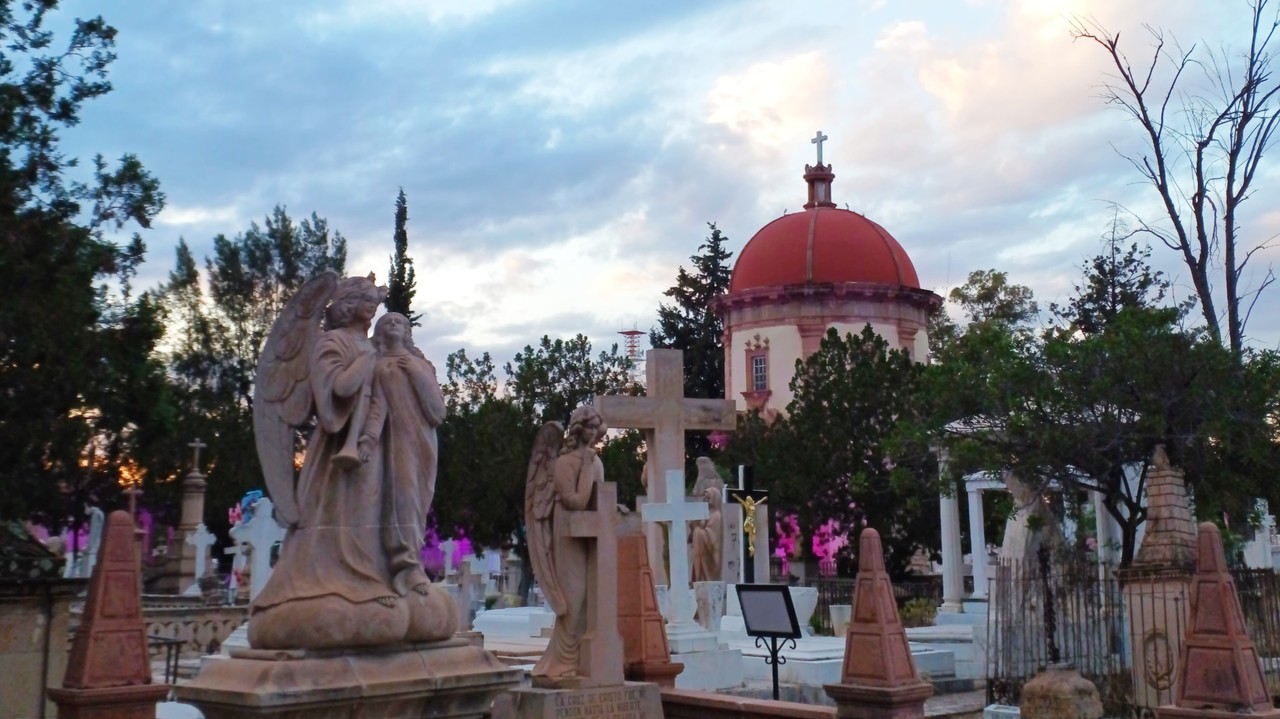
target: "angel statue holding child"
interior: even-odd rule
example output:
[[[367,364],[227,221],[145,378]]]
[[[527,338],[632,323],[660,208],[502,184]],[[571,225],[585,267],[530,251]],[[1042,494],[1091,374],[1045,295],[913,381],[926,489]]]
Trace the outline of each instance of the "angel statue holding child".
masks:
[[[433,590],[421,566],[420,551],[436,475],[436,428],[444,417],[444,405],[433,367],[412,344],[407,320],[392,312],[380,319],[376,342],[369,340],[370,324],[387,292],[370,277],[341,279],[328,271],[304,283],[276,321],[262,350],[254,393],[254,427],[258,451],[277,517],[289,529],[271,578],[250,608],[249,641],[254,649],[319,649],[433,641],[451,637],[457,629],[457,613],[448,592]],[[313,415],[316,420],[299,473],[294,473],[295,429],[306,425]]]

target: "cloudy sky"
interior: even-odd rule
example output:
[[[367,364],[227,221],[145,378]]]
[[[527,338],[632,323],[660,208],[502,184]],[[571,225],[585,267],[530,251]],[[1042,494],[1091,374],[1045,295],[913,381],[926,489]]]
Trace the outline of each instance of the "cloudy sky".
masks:
[[[64,16],[104,15],[119,31],[113,94],[88,106],[67,147],[78,154],[135,152],[161,180],[169,205],[146,237],[150,254],[140,284],[157,284],[170,269],[179,236],[203,258],[217,233],[235,235],[282,203],[296,219],[317,212],[352,242],[348,270],[385,276],[392,247],[393,202],[400,186],[408,195],[410,246],[420,280],[415,309],[427,315],[417,341],[435,359],[460,346],[503,359],[540,336],[586,333],[598,344],[613,342],[619,329],[652,326],[661,294],[716,221],[736,253],[765,222],[804,203],[803,165],[814,160],[813,134],[820,129],[829,136],[824,155],[836,173],[833,199],[884,224],[911,254],[924,287],[943,293],[973,270],[995,267],[1034,289],[1042,305],[1065,299],[1084,259],[1099,252],[1114,200],[1155,218],[1154,196],[1116,152],[1140,147],[1136,129],[1098,97],[1108,60],[1096,46],[1070,40],[1069,19],[1084,14],[1117,31],[1139,61],[1149,52],[1143,23],[1159,24],[1184,41],[1241,47],[1245,0],[895,0],[769,2],[613,0],[304,0],[99,3],[71,0]],[[1241,222],[1251,244],[1280,232],[1280,153],[1277,149]],[[1256,343],[1273,347],[1280,338],[1280,288],[1264,297],[1248,328]],[[1169,249],[1155,252],[1184,297],[1191,285]],[[1254,263],[1263,271],[1276,254],[1261,253]]]

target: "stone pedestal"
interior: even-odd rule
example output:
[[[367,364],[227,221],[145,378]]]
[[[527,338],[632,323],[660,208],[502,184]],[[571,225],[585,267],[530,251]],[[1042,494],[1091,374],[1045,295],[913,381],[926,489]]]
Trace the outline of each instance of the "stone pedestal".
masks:
[[[660,690],[656,685],[628,682],[623,685],[573,690],[556,690],[525,688],[513,690],[510,694],[510,706],[494,712],[494,719],[659,719],[663,716]]]
[[[847,684],[828,684],[823,687],[826,692],[837,704],[836,719],[921,719],[924,715],[924,703],[933,693],[932,685],[922,682],[914,685],[890,688],[863,686]]]
[[[207,719],[242,719],[246,717],[270,717],[274,719],[347,719],[355,716],[388,719],[431,717],[483,717],[496,696],[520,684],[522,672],[505,666],[492,654],[464,640],[457,638],[435,643],[360,650],[265,651],[236,649],[227,660],[208,663],[194,680],[174,690],[179,700],[196,706]]]
[[[1148,472],[1148,503],[1146,536],[1131,565],[1118,574],[1125,596],[1133,658],[1132,669],[1135,704],[1153,707],[1171,703],[1176,695],[1182,644],[1191,603],[1189,594],[1196,557],[1195,533],[1182,471],[1170,465],[1163,447],[1156,447]]]
[[[73,642],[62,687],[48,689],[48,697],[58,705],[58,716],[67,719],[149,719],[155,716],[155,704],[168,696],[169,686],[152,682],[141,596],[141,567],[133,543],[134,525],[129,513],[117,511],[108,516],[99,561],[91,578],[82,621]]]
[[[181,554],[179,569],[179,592],[196,584],[201,574],[197,569],[203,569],[204,562],[196,557],[205,552],[205,548],[186,542],[187,537],[194,535],[203,521],[204,500],[207,483],[203,474],[196,468],[187,474],[183,482],[183,494],[180,521],[177,533]]]
[[[169,685],[142,685],[80,690],[53,688],[48,690],[49,698],[58,704],[57,718],[62,719],[154,719],[156,715],[156,703],[167,700]]]
[[[697,607],[695,618],[698,624],[705,630],[713,634],[718,632],[721,619],[725,612],[725,591],[726,585],[722,582],[707,581],[703,582],[694,582],[693,586]]]
[[[859,566],[852,604],[852,617],[845,634],[845,654],[840,683],[824,685],[825,692],[837,703],[837,718],[852,719],[916,719],[924,716],[924,703],[933,693],[933,687],[919,678],[898,612],[891,584],[885,567],[879,534],[873,529],[862,530],[859,552]]]
[[[1097,689],[1092,682],[1084,678],[1069,664],[1051,665],[1024,685],[1020,700],[1020,711],[1022,715],[1039,719],[1100,719],[1103,715],[1103,706]]]
[[[1280,709],[1274,708],[1254,643],[1247,633],[1239,600],[1232,577],[1228,572],[1219,529],[1211,521],[1199,524],[1197,572],[1192,587],[1192,612],[1181,650],[1178,674],[1176,703],[1159,707],[1156,715],[1161,719],[1193,719],[1237,717],[1243,715],[1272,719],[1280,716]]]

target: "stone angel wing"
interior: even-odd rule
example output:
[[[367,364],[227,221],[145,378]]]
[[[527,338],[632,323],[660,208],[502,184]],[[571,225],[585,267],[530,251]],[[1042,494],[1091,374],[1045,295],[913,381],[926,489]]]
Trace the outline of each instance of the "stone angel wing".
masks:
[[[277,521],[288,528],[299,522],[299,513],[295,493],[295,455],[294,428],[304,425],[312,415],[314,402],[309,373],[310,358],[320,334],[324,311],[338,284],[338,275],[332,271],[326,271],[307,281],[290,300],[275,322],[262,349],[255,379],[253,406],[255,441],[268,491],[274,504]]]
[[[564,440],[563,424],[554,421],[545,423],[538,433],[528,467],[526,490],[526,519],[547,519],[550,515],[555,503],[554,488],[554,464]]]
[[[567,605],[555,571],[552,518],[556,502],[555,491],[555,465],[564,437],[564,429],[561,423],[553,421],[545,423],[538,433],[528,467],[526,488],[525,515],[526,538],[533,571],[553,612],[560,614],[566,610]]]

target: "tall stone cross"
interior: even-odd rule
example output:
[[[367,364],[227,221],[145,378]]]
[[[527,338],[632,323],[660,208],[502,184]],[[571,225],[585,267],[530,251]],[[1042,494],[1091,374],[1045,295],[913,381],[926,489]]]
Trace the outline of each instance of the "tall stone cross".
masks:
[[[200,450],[207,447],[208,445],[204,443],[197,437],[194,441],[188,444],[188,447],[193,448],[193,462],[192,467],[194,471],[198,472],[200,465]]]
[[[742,542],[740,544],[740,560],[739,565],[742,583],[767,582],[769,577],[768,563],[769,559],[768,531],[770,522],[767,501],[768,492],[754,487],[754,472],[752,466],[744,465],[739,467],[739,476],[738,489],[729,489],[726,504],[735,507],[740,526],[744,526]],[[753,537],[745,537],[745,505],[753,502],[755,510]],[[749,555],[749,547],[754,544],[755,551],[753,555]]]
[[[648,466],[651,477],[662,478],[671,470],[683,470],[685,465],[684,432],[692,430],[714,430],[731,431],[736,428],[736,404],[732,400],[688,398],[683,396],[683,354],[681,350],[651,349],[646,352],[646,397],[596,396],[593,403],[610,427],[642,429],[646,431]],[[649,536],[649,559],[657,583],[666,583],[660,532]],[[661,480],[651,482],[647,490],[650,502],[661,503],[669,499],[664,484]],[[683,481],[674,497],[684,497]]]
[[[184,596],[199,596],[201,593],[199,585],[199,581],[206,573],[209,549],[216,541],[216,536],[207,530],[204,524],[200,522],[194,532],[187,533],[184,543],[195,550],[194,563],[194,581],[182,591]]]
[[[665,476],[666,493],[670,500],[664,503],[646,503],[640,507],[643,521],[654,523],[669,523],[671,579],[669,590],[671,608],[670,625],[678,626],[692,623],[696,608],[691,600],[687,544],[688,540],[687,522],[708,518],[708,503],[687,501],[684,496],[684,470],[668,470]]]
[[[811,141],[811,144],[815,144],[817,147],[817,164],[822,166],[822,143],[830,138],[825,135],[819,130]]]
[[[611,481],[595,484],[594,501],[586,510],[568,512],[568,536],[587,540],[587,627],[580,643],[578,671],[584,687],[605,686],[621,686],[624,681],[622,640],[617,627],[618,610],[617,547],[617,488]]]
[[[203,575],[205,549],[208,545],[196,545],[191,543],[191,536],[197,532],[197,528],[207,533],[203,526],[204,498],[207,484],[200,466],[200,450],[208,446],[198,438],[187,445],[193,449],[193,461],[191,469],[183,481],[183,494],[178,532],[186,538],[180,553],[179,569],[180,583],[191,582],[190,587],[198,588],[199,580]]]

